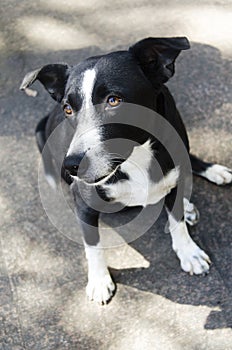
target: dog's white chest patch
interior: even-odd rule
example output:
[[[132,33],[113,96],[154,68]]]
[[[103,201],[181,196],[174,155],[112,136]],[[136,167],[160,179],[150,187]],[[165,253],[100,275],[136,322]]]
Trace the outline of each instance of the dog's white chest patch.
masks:
[[[151,180],[149,172],[149,169],[151,165],[153,155],[151,150],[150,141],[147,141],[146,143],[140,146],[136,146],[130,156],[121,166],[121,170],[128,175],[129,179],[119,181],[116,183],[103,186],[108,196],[113,199],[113,201],[122,203],[126,206],[144,206],[157,203],[171,191],[176,186],[179,175],[179,169],[175,168],[165,175],[160,181],[156,183]]]

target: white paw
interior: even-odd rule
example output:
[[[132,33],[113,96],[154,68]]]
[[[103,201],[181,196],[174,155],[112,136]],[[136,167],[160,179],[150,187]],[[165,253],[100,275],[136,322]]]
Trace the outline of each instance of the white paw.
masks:
[[[201,250],[192,240],[187,243],[183,244],[182,248],[176,249],[174,248],[175,251],[179,259],[180,259],[181,267],[184,271],[190,273],[190,275],[197,274],[204,274],[208,273],[209,269],[209,266],[211,262],[210,259],[206,253],[202,250]]]
[[[191,226],[195,225],[199,220],[200,216],[199,212],[194,204],[189,202],[188,200],[184,198],[184,216],[185,222],[186,222]]]
[[[232,170],[224,166],[218,164],[214,164],[205,171],[202,175],[208,179],[208,180],[217,184],[218,185],[223,185],[228,184],[232,182]]]
[[[89,299],[99,303],[102,304],[106,304],[111,298],[115,289],[115,285],[112,280],[110,275],[108,274],[107,274],[103,277],[97,278],[96,276],[89,278],[89,280],[86,289],[86,293]]]

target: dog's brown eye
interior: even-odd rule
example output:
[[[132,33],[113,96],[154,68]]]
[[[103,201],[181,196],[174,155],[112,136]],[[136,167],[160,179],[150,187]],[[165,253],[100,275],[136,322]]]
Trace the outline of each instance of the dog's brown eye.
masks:
[[[67,116],[72,116],[73,115],[73,111],[70,105],[68,104],[67,103],[64,107],[64,112],[66,115]]]
[[[115,96],[110,96],[107,101],[108,104],[112,107],[116,107],[122,102],[122,98]]]

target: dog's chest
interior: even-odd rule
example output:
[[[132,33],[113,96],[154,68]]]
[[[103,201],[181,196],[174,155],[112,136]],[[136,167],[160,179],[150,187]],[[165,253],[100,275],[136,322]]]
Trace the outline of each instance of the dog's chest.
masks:
[[[139,146],[135,147],[131,155],[121,166],[121,171],[127,174],[129,179],[127,180],[120,180],[116,183],[104,185],[103,188],[105,190],[107,197],[111,199],[114,202],[118,202],[122,203],[126,206],[144,206],[157,203],[171,191],[176,186],[179,175],[179,169],[175,168],[169,172],[158,182],[152,181],[149,170],[152,165],[152,160],[153,156],[150,147],[150,143],[146,142],[143,146]]]

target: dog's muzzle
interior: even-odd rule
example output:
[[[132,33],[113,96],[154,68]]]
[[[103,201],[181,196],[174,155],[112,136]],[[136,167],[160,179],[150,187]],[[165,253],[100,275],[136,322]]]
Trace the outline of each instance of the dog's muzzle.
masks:
[[[77,176],[79,177],[83,176],[86,172],[89,166],[89,162],[88,158],[85,153],[83,153],[76,155],[72,155],[65,157],[63,164],[63,166],[68,173],[73,176]]]
[[[72,176],[75,176],[86,183],[87,185],[92,186],[102,185],[103,184],[113,176],[117,171],[121,164],[124,160],[123,158],[116,158],[112,159],[113,164],[114,166],[111,171],[107,174],[96,179],[95,180],[94,182],[90,182],[86,179],[84,180],[85,175],[89,167],[90,162],[88,157],[87,157],[86,153],[81,153],[83,154],[66,156],[63,162],[63,166],[66,171]]]

